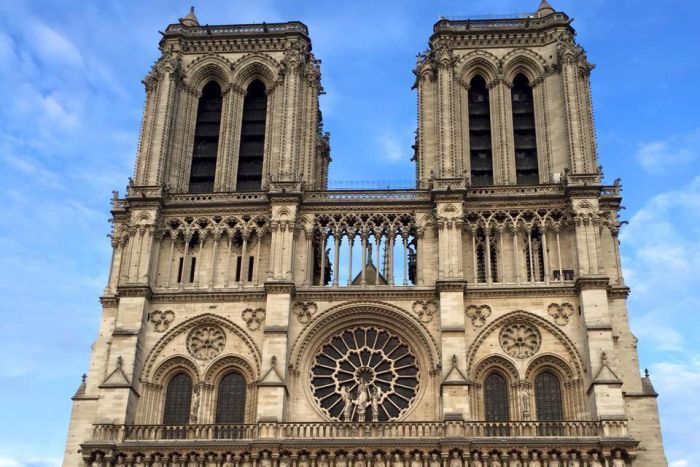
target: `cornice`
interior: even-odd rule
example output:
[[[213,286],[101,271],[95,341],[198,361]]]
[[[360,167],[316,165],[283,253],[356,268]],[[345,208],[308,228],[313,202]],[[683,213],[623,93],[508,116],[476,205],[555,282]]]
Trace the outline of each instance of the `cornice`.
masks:
[[[184,291],[156,291],[151,298],[151,303],[190,303],[213,302],[265,302],[266,298],[266,293],[262,287],[258,287],[253,290],[237,290],[212,292],[207,290],[197,291],[186,290]]]
[[[153,292],[150,286],[146,284],[124,284],[117,287],[117,293],[119,297],[145,297],[148,301],[153,297]]]
[[[463,279],[441,279],[436,281],[436,289],[439,293],[446,292],[464,292],[467,287],[467,281]]]
[[[269,280],[264,283],[264,289],[267,294],[288,294],[294,297],[296,292],[295,283],[288,281],[279,281]]]
[[[405,288],[385,286],[381,288],[370,286],[365,287],[359,286],[357,287],[334,288],[328,287],[316,287],[301,289],[297,289],[296,298],[302,301],[342,301],[361,300],[365,301],[400,300],[423,300],[436,298],[436,292],[434,288],[430,287],[410,287]]]
[[[607,276],[599,275],[593,276],[585,276],[576,278],[575,286],[576,292],[579,293],[584,290],[598,290],[602,289],[607,291],[609,284],[609,279]]]
[[[525,286],[497,286],[474,288],[468,286],[465,294],[465,298],[508,298],[531,297],[550,297],[554,296],[569,297],[575,297],[577,293],[574,284],[560,286],[547,285]]]

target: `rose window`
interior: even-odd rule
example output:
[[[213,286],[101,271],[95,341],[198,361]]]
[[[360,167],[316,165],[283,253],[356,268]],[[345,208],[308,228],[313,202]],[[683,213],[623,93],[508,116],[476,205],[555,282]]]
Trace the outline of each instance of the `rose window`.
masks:
[[[188,336],[187,341],[187,348],[191,355],[200,360],[209,360],[219,355],[225,346],[226,338],[224,331],[220,327],[212,325],[203,325],[192,330]]]
[[[349,421],[385,421],[398,419],[407,411],[415,399],[419,384],[419,371],[415,355],[407,343],[397,336],[384,329],[372,327],[355,327],[341,332],[331,337],[319,350],[313,361],[311,369],[311,390],[318,405],[327,415],[336,420]]]
[[[539,350],[541,341],[540,333],[537,329],[528,323],[520,322],[505,325],[501,330],[499,339],[501,347],[509,355],[516,358],[526,358],[531,356]]]

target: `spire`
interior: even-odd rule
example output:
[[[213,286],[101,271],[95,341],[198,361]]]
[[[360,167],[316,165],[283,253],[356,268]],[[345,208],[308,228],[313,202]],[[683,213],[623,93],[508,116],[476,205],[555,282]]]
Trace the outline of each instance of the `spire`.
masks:
[[[644,369],[644,376],[642,379],[642,390],[643,394],[653,396],[658,396],[651,382],[648,369]]]
[[[73,397],[73,399],[78,398],[85,395],[86,389],[86,379],[87,375],[83,374],[81,379],[81,383],[79,387]]]
[[[551,14],[555,12],[555,11],[551,5],[549,4],[547,0],[541,0],[540,4],[537,11],[537,15],[540,17],[543,17]]]
[[[187,27],[196,27],[200,25],[196,16],[194,6],[191,6],[189,11],[187,15],[183,18],[179,18],[179,22],[183,25]]]

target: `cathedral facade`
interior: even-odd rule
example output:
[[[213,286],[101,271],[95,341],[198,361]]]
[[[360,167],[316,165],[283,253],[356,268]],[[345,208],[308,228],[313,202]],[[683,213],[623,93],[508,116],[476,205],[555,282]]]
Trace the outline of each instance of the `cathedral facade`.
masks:
[[[63,465],[105,467],[605,467],[666,465],[654,390],[647,376],[641,377],[634,334],[630,330],[618,243],[621,184],[604,185],[597,156],[589,80],[592,66],[575,40],[570,18],[543,1],[536,12],[514,18],[438,21],[414,71],[418,118],[415,146],[416,187],[408,190],[328,190],[330,147],[317,102],[321,87],[320,61],[313,56],[308,29],[302,22],[201,26],[193,12],[166,28],[159,45],[162,54],[144,80],[146,100],[135,171],[124,196],[112,199],[112,261],[102,300],[102,318],[87,374],[75,395]]]

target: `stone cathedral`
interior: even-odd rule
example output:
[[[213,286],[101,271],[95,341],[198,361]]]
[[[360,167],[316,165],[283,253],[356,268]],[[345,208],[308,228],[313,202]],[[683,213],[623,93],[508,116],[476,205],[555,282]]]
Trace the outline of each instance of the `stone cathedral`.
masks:
[[[597,154],[589,79],[593,67],[576,41],[571,18],[543,1],[534,13],[496,19],[438,20],[414,70],[418,117],[414,153],[416,176],[414,189],[379,190],[329,189],[330,138],[323,126],[317,98],[323,93],[319,60],[313,56],[309,30],[300,22],[213,26],[200,24],[193,11],[161,33],[160,56],[144,80],[146,100],[134,174],[123,197],[115,192],[112,202],[112,263],[102,299],[102,318],[87,374],[74,396],[64,466],[113,467],[591,467],[666,466],[655,392],[647,374],[641,377],[635,339],[630,329],[618,244],[621,185],[603,183]]]

